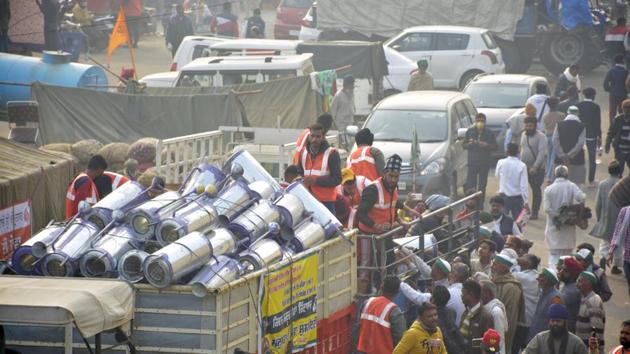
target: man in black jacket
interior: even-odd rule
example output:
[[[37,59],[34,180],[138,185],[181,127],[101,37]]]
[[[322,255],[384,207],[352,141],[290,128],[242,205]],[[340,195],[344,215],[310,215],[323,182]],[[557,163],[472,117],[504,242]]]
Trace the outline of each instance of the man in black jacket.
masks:
[[[586,139],[585,125],[579,120],[579,109],[575,106],[570,106],[567,112],[568,114],[564,120],[558,123],[555,130],[552,138],[553,142],[554,150],[556,154],[556,164],[569,166],[569,174],[568,179],[578,185],[585,183],[585,164],[584,147]]]
[[[588,154],[589,165],[588,172],[588,181],[593,188],[596,169],[596,155],[597,149],[601,144],[601,113],[600,106],[594,102],[596,91],[593,87],[587,87],[583,92],[585,99],[577,104],[579,111],[579,117],[581,122],[585,125],[586,133],[586,146]]]
[[[606,154],[610,151],[611,144],[615,152],[615,157],[621,167],[621,173],[623,174],[624,165],[626,164],[630,165],[630,99],[625,99],[622,104],[622,109],[623,113],[615,117],[612,124],[609,129],[606,140],[605,147]]]
[[[614,66],[608,71],[603,84],[604,90],[609,93],[609,120],[611,125],[614,118],[621,110],[621,104],[627,96],[627,91],[625,83],[629,73],[624,64],[624,57],[621,53],[614,56]]]
[[[467,130],[463,145],[464,149],[468,149],[468,170],[467,179],[464,188],[466,190],[473,189],[483,192],[479,202],[480,208],[483,208],[487,183],[488,173],[492,160],[490,156],[491,151],[496,148],[496,140],[494,135],[490,130],[485,128],[486,116],[482,113],[478,113],[475,119],[475,125]]]

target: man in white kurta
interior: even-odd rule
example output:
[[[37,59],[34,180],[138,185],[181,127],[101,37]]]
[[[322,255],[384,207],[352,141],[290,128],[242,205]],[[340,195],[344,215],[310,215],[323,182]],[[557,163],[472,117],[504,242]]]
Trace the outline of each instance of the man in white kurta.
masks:
[[[561,165],[554,170],[555,181],[544,190],[544,208],[547,215],[545,233],[545,241],[549,251],[549,267],[554,269],[561,256],[570,255],[576,244],[576,225],[562,225],[558,229],[553,222],[553,218],[558,215],[561,207],[585,203],[585,193],[581,191],[577,185],[567,179],[569,172],[567,166]]]

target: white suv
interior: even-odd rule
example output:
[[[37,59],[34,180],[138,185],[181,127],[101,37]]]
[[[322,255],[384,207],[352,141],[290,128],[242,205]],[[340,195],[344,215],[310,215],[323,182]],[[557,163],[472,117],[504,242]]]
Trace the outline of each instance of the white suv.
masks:
[[[429,63],[429,71],[433,74],[435,88],[456,88],[463,89],[469,81],[477,75],[483,73],[504,73],[505,67],[501,52],[488,30],[479,28],[454,26],[420,26],[407,29],[386,42],[385,46],[398,51],[402,54],[415,61],[426,59]]]

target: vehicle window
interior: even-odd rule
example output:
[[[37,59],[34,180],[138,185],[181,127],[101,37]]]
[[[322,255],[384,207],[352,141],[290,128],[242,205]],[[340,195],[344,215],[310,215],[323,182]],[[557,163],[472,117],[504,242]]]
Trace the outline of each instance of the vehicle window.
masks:
[[[465,93],[469,95],[477,108],[521,108],[525,105],[528,98],[528,86],[523,84],[519,84],[489,83],[485,84],[477,83],[472,83],[465,88]]]
[[[209,47],[210,46],[204,45],[197,45],[193,47],[192,60],[194,60],[201,57],[207,57],[209,53],[208,51]]]
[[[437,50],[463,50],[467,48],[470,36],[465,34],[440,33],[437,36]]]
[[[446,140],[447,136],[447,119],[445,111],[421,111],[399,110],[376,110],[369,117],[366,125],[374,134],[374,141],[388,141],[411,142],[413,137],[413,131],[416,130],[419,142],[438,142]]]
[[[497,45],[493,38],[489,33],[490,32],[485,32],[481,34],[482,38],[488,49],[496,49],[497,47]]]
[[[281,6],[285,7],[298,8],[307,8],[311,6],[313,2],[313,0],[284,0]]]
[[[454,113],[455,113],[454,118],[454,131],[457,131],[457,129],[466,127],[469,125],[470,119],[465,107],[462,101],[456,103],[453,107]]]
[[[281,79],[297,77],[297,73],[296,70],[264,70],[260,72],[264,75],[264,82],[268,81]]]
[[[460,121],[460,126],[463,127],[467,127],[474,118],[475,117],[471,117],[469,112],[468,111],[465,106],[464,101],[461,101],[457,103],[457,105]]]
[[[472,125],[478,112],[477,111],[473,104],[471,100],[468,100],[464,101],[468,113],[468,117],[471,119],[467,122],[466,128]]]
[[[432,39],[433,35],[430,33],[409,33],[407,36],[398,41],[395,45],[398,46],[398,50],[402,52],[415,51],[427,51],[431,50],[432,44]]]
[[[213,77],[215,74],[215,72],[193,73],[185,73],[184,71],[180,77],[175,87],[213,87]]]
[[[254,70],[250,70],[246,71],[220,71],[223,76],[223,86],[236,85],[254,83],[256,83],[257,77],[260,71]]]

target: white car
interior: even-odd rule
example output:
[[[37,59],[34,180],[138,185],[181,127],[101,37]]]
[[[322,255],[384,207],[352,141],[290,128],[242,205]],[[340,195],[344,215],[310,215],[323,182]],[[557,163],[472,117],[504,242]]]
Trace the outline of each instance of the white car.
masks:
[[[208,36],[185,36],[176,52],[169,71],[177,71],[190,62],[200,57],[207,56],[206,50],[214,44],[228,40],[227,38]]]
[[[314,71],[312,63],[312,53],[288,56],[243,56],[205,57],[199,58],[186,65],[178,72],[157,73],[143,77],[140,81],[150,87],[216,87],[252,83],[260,83],[272,80],[308,75]]]
[[[454,26],[419,26],[409,28],[387,41],[384,46],[395,50],[414,61],[424,59],[429,62],[429,72],[433,74],[435,88],[454,88],[463,89],[469,81],[479,74],[484,73],[491,73],[496,74],[505,72],[505,66],[501,52],[488,30],[479,28]]]

